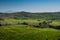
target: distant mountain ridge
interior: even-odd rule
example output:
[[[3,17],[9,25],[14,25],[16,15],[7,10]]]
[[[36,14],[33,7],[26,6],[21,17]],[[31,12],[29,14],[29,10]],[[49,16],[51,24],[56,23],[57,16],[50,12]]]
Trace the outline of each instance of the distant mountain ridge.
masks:
[[[25,12],[23,11],[21,12],[9,13],[0,13],[0,18],[23,18],[24,19],[25,18],[30,19],[28,18],[32,19],[30,18],[34,19],[38,19],[37,18],[41,19],[42,18],[51,19],[55,18],[56,19],[60,19],[60,12],[49,12],[41,13],[37,13]]]

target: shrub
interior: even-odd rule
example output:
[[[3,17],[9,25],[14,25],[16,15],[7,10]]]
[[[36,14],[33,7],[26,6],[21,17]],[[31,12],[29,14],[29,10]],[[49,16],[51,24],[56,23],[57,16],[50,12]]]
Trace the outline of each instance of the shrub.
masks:
[[[47,38],[46,40],[48,40]]]
[[[49,22],[44,21],[39,23],[37,23],[39,24],[34,26],[34,27],[43,28],[56,28],[56,27],[49,24],[52,23],[52,21],[47,21]]]
[[[36,20],[39,21],[41,20]]]
[[[24,22],[20,24],[27,25],[29,24],[25,22]]]
[[[58,40],[60,40],[59,38]]]
[[[0,17],[0,21],[3,21],[5,19],[1,18]]]
[[[1,24],[0,24],[1,27],[3,25]]]
[[[34,25],[34,27],[43,28],[48,28],[49,27],[47,22],[45,21],[41,22],[43,23],[38,23],[38,25]]]
[[[17,24],[21,24],[19,21]]]
[[[32,25],[35,27],[40,28],[40,26],[38,25]]]
[[[57,26],[49,25],[49,28],[60,29],[60,26]]]
[[[4,24],[4,26],[8,26],[13,24],[6,24],[8,23]]]
[[[39,23],[39,26],[42,28],[48,28],[49,27],[47,22],[45,21],[41,22],[43,23]]]

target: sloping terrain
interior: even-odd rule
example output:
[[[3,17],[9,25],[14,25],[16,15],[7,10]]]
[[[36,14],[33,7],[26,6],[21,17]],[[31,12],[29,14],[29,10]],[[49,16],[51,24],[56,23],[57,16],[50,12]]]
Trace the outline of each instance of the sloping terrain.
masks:
[[[25,27],[22,26],[24,25],[17,26],[19,25],[14,25],[16,26],[4,26],[0,27],[0,40],[60,40],[60,31],[58,30],[46,28],[41,29],[37,28]]]

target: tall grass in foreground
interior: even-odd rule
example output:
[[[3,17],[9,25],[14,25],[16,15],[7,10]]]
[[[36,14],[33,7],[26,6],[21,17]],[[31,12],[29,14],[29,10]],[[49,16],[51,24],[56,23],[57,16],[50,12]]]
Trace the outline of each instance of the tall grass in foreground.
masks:
[[[45,28],[41,29],[42,28],[37,28],[25,27],[22,25],[18,26],[20,25],[17,25],[13,26],[5,26],[7,27],[4,26],[0,27],[0,40],[60,40],[59,37],[60,39],[60,30],[53,29],[49,28]]]

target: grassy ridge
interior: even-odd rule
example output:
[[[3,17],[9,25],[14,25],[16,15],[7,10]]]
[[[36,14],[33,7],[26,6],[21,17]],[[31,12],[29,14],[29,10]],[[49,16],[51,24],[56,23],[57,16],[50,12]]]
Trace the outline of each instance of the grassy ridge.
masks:
[[[26,27],[21,27],[24,25],[19,26],[21,25],[16,25],[14,26],[10,26],[6,27],[8,26],[4,27],[5,26],[1,27],[0,28],[0,40],[58,40],[60,37],[60,31],[55,29],[46,28],[45,30],[45,28],[43,29],[36,28]]]

